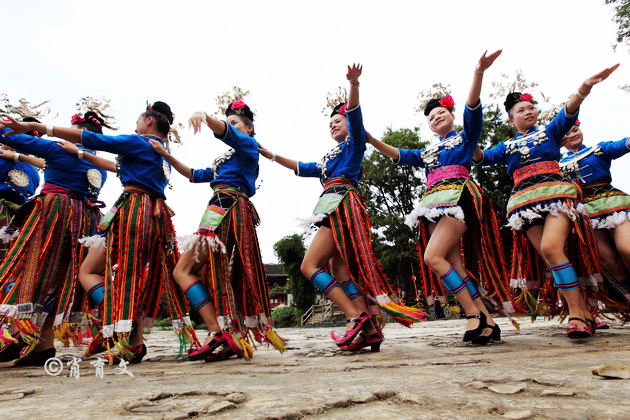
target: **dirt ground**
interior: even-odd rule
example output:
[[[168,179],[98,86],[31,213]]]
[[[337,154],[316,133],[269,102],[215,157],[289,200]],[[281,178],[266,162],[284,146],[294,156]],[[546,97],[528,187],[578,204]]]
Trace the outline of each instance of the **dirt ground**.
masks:
[[[95,358],[83,358],[81,349],[69,348],[58,350],[57,356],[65,362],[62,373],[52,377],[39,367],[17,368],[8,363],[0,364],[0,412],[3,419],[45,417],[49,419],[90,418],[183,419],[189,418],[290,419],[307,417],[313,419],[386,418],[451,419],[486,418],[527,419],[531,418],[586,419],[630,418],[630,380],[612,380],[592,375],[592,368],[604,364],[630,364],[630,326],[613,323],[611,329],[598,331],[595,337],[583,342],[568,340],[565,335],[566,325],[553,320],[531,322],[521,318],[521,330],[517,331],[506,319],[499,319],[504,341],[479,348],[460,342],[465,326],[464,320],[426,322],[409,328],[389,323],[384,331],[386,339],[379,353],[364,352],[348,354],[340,352],[331,341],[329,328],[279,329],[277,333],[290,340],[288,352],[282,355],[273,349],[259,346],[251,362],[237,359],[214,363],[175,360],[177,341],[171,331],[154,331],[146,336],[149,353],[141,364],[126,366],[134,377],[105,365],[103,378],[96,376]],[[74,356],[85,359],[79,363],[79,377],[72,376],[67,362]]]

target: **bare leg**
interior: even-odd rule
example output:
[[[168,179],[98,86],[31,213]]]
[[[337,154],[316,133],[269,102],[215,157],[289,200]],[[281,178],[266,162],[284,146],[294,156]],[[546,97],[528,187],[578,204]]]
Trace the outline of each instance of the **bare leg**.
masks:
[[[199,252],[195,257],[195,250],[190,250],[181,256],[173,272],[175,280],[181,289],[185,292],[192,284],[200,282],[196,275],[199,271],[208,261],[208,256],[207,252]],[[209,332],[219,332],[220,328],[216,316],[214,303],[211,301],[200,308],[198,312],[205,324]],[[208,344],[212,339],[209,335],[204,344]]]
[[[79,280],[84,290],[88,291],[95,285],[103,282],[105,267],[106,248],[100,247],[90,247],[86,257],[80,267],[79,272]]]
[[[316,234],[307,251],[301,266],[302,273],[309,279],[318,270],[326,266],[329,261],[337,252],[333,237],[332,232],[329,228],[322,226]],[[347,319],[358,317],[362,312],[357,308],[340,287],[335,287],[328,293],[327,297],[340,307]],[[354,327],[349,324],[348,329]]]
[[[626,267],[630,267],[630,221],[626,220],[626,221],[616,227],[612,230],[612,234],[617,251],[623,262]]]
[[[625,278],[625,269],[623,261],[621,260],[612,238],[613,230],[596,230],[594,231],[597,242],[602,264],[617,281],[623,281]]]
[[[468,228],[464,223],[454,218],[448,217],[442,217],[437,224],[431,224],[429,227],[431,235],[424,256],[424,260],[434,273],[439,276],[443,275],[451,268],[452,264],[447,259],[452,250],[459,245],[461,238]],[[470,316],[477,315],[481,312],[472,299],[468,291],[465,288],[455,296],[464,309],[466,315]],[[479,326],[480,319],[473,318],[467,320],[467,330],[473,330]]]
[[[569,260],[564,253],[564,246],[571,228],[571,221],[566,215],[560,214],[559,216],[547,215],[544,226],[534,226],[528,229],[526,233],[530,241],[545,261],[550,267],[565,263]],[[589,319],[589,314],[585,303],[580,294],[579,288],[576,289],[560,291],[560,293],[567,303],[569,308],[569,316],[582,319]],[[584,327],[581,321],[578,326]]]
[[[342,281],[344,281],[351,278],[350,274],[346,268],[345,263],[337,251],[330,260],[330,264],[333,277]],[[368,307],[366,297],[362,295],[362,297],[351,300],[354,305],[362,312],[368,313]]]

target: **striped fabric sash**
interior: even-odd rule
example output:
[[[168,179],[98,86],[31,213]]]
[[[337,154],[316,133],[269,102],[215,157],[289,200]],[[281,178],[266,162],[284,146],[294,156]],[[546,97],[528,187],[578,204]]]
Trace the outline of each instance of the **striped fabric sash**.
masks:
[[[458,165],[450,165],[441,167],[429,173],[427,177],[427,185],[426,190],[429,190],[434,183],[440,181],[444,179],[457,177],[462,178],[470,179],[469,173],[468,169],[462,166]]]
[[[55,194],[67,196],[72,196],[73,192],[67,188],[46,182],[45,182],[42,188],[41,193],[46,194]]]
[[[336,177],[330,179],[324,183],[324,190],[334,187],[343,186],[351,188],[355,188],[353,184],[347,179],[342,177]]]
[[[559,165],[557,161],[546,161],[544,162],[534,163],[534,164],[515,170],[513,175],[514,181],[514,185],[516,186],[524,180],[533,176],[544,174],[557,173],[561,173]]]

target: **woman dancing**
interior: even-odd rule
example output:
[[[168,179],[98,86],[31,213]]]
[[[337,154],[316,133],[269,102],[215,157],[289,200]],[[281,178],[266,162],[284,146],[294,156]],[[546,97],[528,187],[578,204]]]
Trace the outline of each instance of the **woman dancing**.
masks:
[[[348,66],[346,77],[350,84],[348,103],[337,104],[331,115],[330,124],[331,137],[338,143],[320,162],[300,162],[277,155],[262,147],[258,150],[262,155],[294,171],[300,177],[319,177],[324,190],[314,211],[313,221],[319,228],[308,249],[301,266],[302,273],[327,297],[340,307],[347,319],[345,336],[338,337],[331,333],[333,340],[343,350],[353,351],[370,346],[372,351],[379,351],[383,336],[371,321],[366,296],[371,294],[383,308],[397,321],[407,325],[424,319],[425,313],[398,304],[395,294],[371,249],[371,227],[365,207],[356,189],[361,170],[362,159],[366,149],[366,136],[359,104],[359,78],[362,72],[362,65]],[[330,264],[333,276],[324,269]]]
[[[94,245],[84,263],[89,269],[84,274],[89,281],[81,280],[93,301],[103,305],[103,323],[102,334],[107,343],[113,341],[121,352],[109,358],[109,362],[118,362],[122,357],[133,363],[139,363],[147,352],[142,335],[142,316],[154,317],[157,312],[162,294],[165,293],[173,326],[180,340],[180,353],[185,346],[187,337],[195,340],[190,322],[185,316],[185,302],[171,275],[177,260],[177,249],[171,219],[173,213],[165,202],[164,190],[170,177],[170,165],[148,144],[148,138],[165,142],[174,118],[170,108],[165,102],[156,102],[137,118],[135,135],[108,136],[70,128],[53,127],[34,123],[19,123],[12,120],[1,125],[18,132],[33,130],[45,131],[50,135],[91,148],[110,152],[119,155],[117,172],[124,187],[124,192],[113,207],[100,221],[99,230],[106,232],[105,247]],[[104,268],[98,260],[104,260]]]
[[[18,133],[36,131],[41,133],[46,131],[45,125],[35,122],[18,122],[12,120],[0,123],[4,143],[20,151],[39,156],[47,160],[44,172],[45,183],[39,195],[18,210],[12,222],[17,236],[0,268],[0,288],[8,289],[3,299],[2,328],[7,331],[9,327],[17,336],[3,349],[0,360],[5,361],[19,357],[17,364],[42,364],[55,354],[54,341],[55,336],[67,344],[69,339],[77,340],[82,314],[74,311],[79,308],[76,299],[76,283],[80,266],[84,256],[82,247],[78,241],[82,236],[94,234],[93,228],[100,214],[95,198],[98,194],[106,176],[104,171],[60,148],[57,142]],[[104,121],[96,114],[88,112],[85,117],[90,121],[81,124],[73,119],[73,129],[78,132],[91,130],[101,132]]]
[[[197,232],[180,240],[182,254],[174,272],[175,279],[191,305],[201,316],[209,332],[204,345],[190,348],[189,357],[193,360],[219,361],[237,355],[249,359],[253,352],[247,331],[252,332],[257,342],[268,341],[281,352],[285,351],[285,347],[269,324],[271,314],[264,270],[255,228],[259,222],[255,208],[249,199],[256,193],[255,183],[258,176],[258,144],[254,138],[254,115],[248,106],[240,99],[230,103],[225,112],[226,123],[201,112],[196,113],[188,120],[195,133],[200,133],[202,123],[207,125],[216,137],[230,147],[229,151],[218,157],[210,168],[194,170],[176,159],[165,150],[158,141],[149,140],[155,151],[165,157],[176,170],[192,182],[209,182],[213,192]],[[202,282],[196,276],[203,267]]]
[[[630,293],[630,279],[626,276],[630,265],[630,196],[611,185],[612,179],[610,168],[612,161],[630,152],[630,137],[615,141],[605,141],[591,147],[583,146],[583,134],[580,123],[578,120],[564,137],[562,144],[569,152],[560,162],[561,169],[581,184],[583,195],[583,202],[596,238],[602,263],[615,281],[611,286],[613,294],[625,300],[626,312]]]
[[[462,341],[485,345],[489,340],[500,340],[500,329],[491,317],[469,272],[474,272],[477,279],[485,281],[486,287],[500,298],[508,312],[513,312],[507,288],[504,257],[496,218],[487,196],[470,178],[469,173],[474,152],[482,133],[483,117],[480,95],[484,73],[501,53],[500,49],[487,57],[485,51],[476,66],[472,84],[464,110],[464,130],[458,134],[454,129],[454,101],[450,95],[437,99],[431,99],[424,108],[430,129],[439,136],[439,142],[420,150],[397,149],[368,135],[368,142],[385,155],[393,159],[397,164],[424,167],[427,175],[427,187],[419,206],[409,217],[414,224],[419,222],[420,230],[418,248],[421,267],[424,261],[462,306],[467,316],[468,326]],[[434,278],[422,269],[425,284],[430,285]],[[462,237],[464,246],[465,264],[462,260]]]
[[[588,258],[590,233],[580,225],[581,218],[577,210],[577,187],[562,175],[558,164],[562,139],[576,121],[580,105],[594,85],[606,79],[619,65],[615,65],[585,80],[553,120],[543,129],[536,129],[538,114],[534,99],[530,94],[517,92],[509,93],[504,104],[510,123],[516,127],[517,133],[516,138],[500,143],[487,151],[475,150],[474,162],[483,166],[506,162],[508,166],[508,174],[513,177],[514,183],[507,210],[508,223],[515,232],[515,260],[517,264],[525,253],[526,242],[517,235],[524,233],[538,253],[549,267],[561,295],[567,301],[569,312],[569,328],[567,332],[569,338],[586,338],[593,334],[587,322],[590,316],[579,290],[579,282],[574,268],[565,253],[565,243],[573,226],[580,237],[579,245],[584,248],[583,257]],[[591,255],[592,264],[598,264]]]

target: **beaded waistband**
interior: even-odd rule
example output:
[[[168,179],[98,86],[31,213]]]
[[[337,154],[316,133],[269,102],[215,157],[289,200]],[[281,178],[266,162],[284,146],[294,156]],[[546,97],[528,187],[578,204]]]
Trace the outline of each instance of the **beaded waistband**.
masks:
[[[354,186],[348,179],[341,177],[336,177],[330,179],[324,183],[324,189],[327,189],[332,187],[343,186],[354,188]]]
[[[469,170],[463,166],[457,165],[450,165],[441,167],[429,173],[427,177],[427,190],[436,182],[449,178],[453,178],[457,177],[470,179]]]
[[[42,185],[41,193],[50,194],[56,194],[60,195],[71,196],[75,194],[70,190],[64,187],[49,183],[44,183],[43,187]]]
[[[516,186],[524,180],[533,176],[544,174],[556,173],[560,174],[561,173],[559,165],[557,161],[546,161],[532,164],[522,168],[515,170],[513,175],[514,181],[514,185]]]

